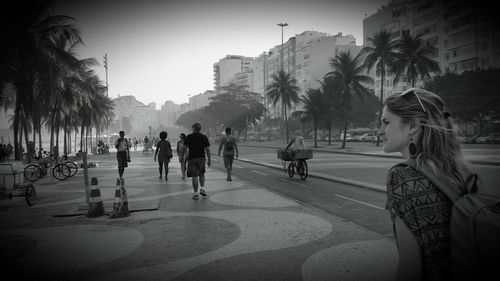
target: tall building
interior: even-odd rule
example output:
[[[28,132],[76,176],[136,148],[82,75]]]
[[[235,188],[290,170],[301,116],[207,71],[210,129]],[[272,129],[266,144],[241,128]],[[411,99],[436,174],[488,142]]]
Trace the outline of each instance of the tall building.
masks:
[[[227,86],[228,84],[235,74],[245,72],[252,68],[253,62],[253,57],[246,57],[238,55],[227,55],[226,57],[221,59],[213,65],[214,81],[214,90],[217,91],[220,87]]]
[[[217,94],[216,92],[211,90],[208,90],[203,93],[201,93],[197,95],[189,97],[189,110],[191,111],[208,106],[210,102],[210,98],[215,96]]]
[[[115,106],[113,111],[115,118],[114,122],[111,127],[113,131],[125,130],[127,135],[132,136],[136,134],[143,134],[147,131],[149,126],[155,128],[159,126],[160,122],[160,115],[158,111],[156,111],[156,103],[151,103],[146,105],[136,100],[135,96],[127,95],[128,96],[123,96],[113,99]]]
[[[453,0],[440,0],[436,1],[422,0],[407,1],[393,0],[387,6],[383,6],[374,14],[367,17],[363,20],[363,28],[364,44],[370,44],[366,38],[373,38],[374,34],[382,29],[386,29],[392,31],[392,38],[396,40],[407,34],[413,36],[419,35],[424,40],[424,44],[432,45],[437,48],[438,52],[430,56],[439,63],[442,72],[452,72],[461,73],[468,70],[483,69],[500,66],[500,21],[493,16],[492,9],[487,2],[480,2]],[[408,88],[407,82],[399,82],[393,87],[394,76],[388,75],[383,82],[373,69],[370,74],[375,81],[374,88],[376,95],[380,96],[380,85],[384,82],[384,96],[397,91],[402,91]],[[423,85],[424,81],[418,80],[417,86]]]
[[[355,38],[351,35],[342,35],[342,32],[335,35],[329,35],[325,33],[314,31],[305,31],[288,39],[283,45],[283,56],[281,45],[276,46],[256,58],[254,62],[254,91],[262,94],[265,99],[265,89],[272,81],[272,76],[278,72],[282,67],[281,63],[283,60],[283,69],[297,80],[297,84],[301,89],[300,96],[304,95],[309,88],[320,88],[320,82],[326,74],[332,70],[329,65],[329,60],[341,51],[351,51],[355,56],[362,47],[355,45]],[[269,104],[266,104],[272,118],[280,116],[281,112],[281,105],[279,104],[275,107]],[[303,110],[300,104],[292,105],[290,113],[297,110]]]

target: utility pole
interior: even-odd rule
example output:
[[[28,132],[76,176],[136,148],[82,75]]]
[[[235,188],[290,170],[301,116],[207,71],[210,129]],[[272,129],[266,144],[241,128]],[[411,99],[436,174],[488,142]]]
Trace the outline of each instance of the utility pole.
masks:
[[[104,62],[104,66],[106,73],[106,97],[109,97],[109,92],[108,77],[108,68],[107,53],[105,53],[104,57],[103,55]],[[107,126],[107,143],[108,147],[110,146],[109,135],[109,123]]]

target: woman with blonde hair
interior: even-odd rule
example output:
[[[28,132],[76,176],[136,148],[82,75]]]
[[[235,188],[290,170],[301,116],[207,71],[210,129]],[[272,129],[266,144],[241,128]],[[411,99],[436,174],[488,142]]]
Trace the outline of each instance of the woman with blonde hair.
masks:
[[[387,177],[387,201],[386,208],[390,213],[399,253],[399,260],[396,272],[396,280],[450,280],[450,236],[449,229],[452,201],[446,194],[462,195],[466,180],[472,173],[462,155],[456,128],[453,124],[449,113],[445,111],[443,100],[436,94],[422,89],[412,88],[401,93],[390,95],[385,99],[381,127],[378,133],[383,136],[385,152],[400,152],[406,161],[396,165],[389,170]]]

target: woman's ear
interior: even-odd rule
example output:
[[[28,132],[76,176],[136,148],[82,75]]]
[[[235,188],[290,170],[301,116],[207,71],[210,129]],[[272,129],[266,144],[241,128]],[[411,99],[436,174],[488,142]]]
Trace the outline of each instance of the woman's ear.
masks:
[[[410,122],[410,126],[409,128],[410,134],[413,134],[419,131],[421,126],[420,125],[420,121],[418,119],[414,119]]]

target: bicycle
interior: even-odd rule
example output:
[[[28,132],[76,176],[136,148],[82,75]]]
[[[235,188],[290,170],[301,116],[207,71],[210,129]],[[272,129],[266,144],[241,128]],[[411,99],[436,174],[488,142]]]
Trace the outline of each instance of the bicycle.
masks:
[[[312,149],[304,149],[300,150],[295,150],[295,161],[290,156],[291,151],[287,150],[277,150],[278,158],[282,160],[283,170],[290,176],[288,177],[293,177],[296,171],[299,176],[302,180],[306,179],[308,175],[308,168],[307,159],[312,159]],[[287,161],[291,162],[287,165]]]
[[[75,174],[76,174],[77,168],[73,174],[74,167],[62,162],[63,158],[52,155],[48,158],[39,159],[39,164],[30,164],[24,168],[24,178],[29,181],[34,182],[42,178],[44,178],[47,174],[47,170],[50,169],[52,177],[58,180],[62,181]],[[66,162],[71,162],[70,160]]]

